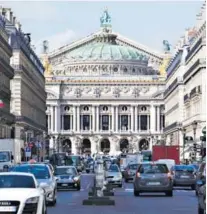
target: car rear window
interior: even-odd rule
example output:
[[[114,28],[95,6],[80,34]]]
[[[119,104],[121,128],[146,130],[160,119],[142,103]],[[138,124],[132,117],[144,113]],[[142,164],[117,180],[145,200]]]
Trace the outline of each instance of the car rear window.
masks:
[[[137,164],[133,164],[129,165],[129,168],[133,170],[136,170],[137,169],[139,165]]]
[[[119,169],[117,165],[111,165],[108,170],[110,172],[119,172]]]
[[[144,174],[149,174],[164,173],[168,173],[168,171],[169,171],[167,166],[164,164],[143,164],[139,167],[138,171],[139,173]]]
[[[173,168],[175,168],[175,171],[188,171],[192,172],[196,170],[195,169],[193,166],[183,165],[177,165]]]

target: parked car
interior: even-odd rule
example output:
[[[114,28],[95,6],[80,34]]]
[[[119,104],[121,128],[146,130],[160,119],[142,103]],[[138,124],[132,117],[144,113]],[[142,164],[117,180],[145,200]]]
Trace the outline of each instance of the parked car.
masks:
[[[168,169],[167,165],[162,163],[151,163],[147,164],[143,162],[138,168],[135,176],[134,183],[134,196],[139,196],[141,192],[142,193],[149,192],[163,192],[168,196],[173,196],[173,182],[171,174]]]
[[[45,190],[46,198],[46,202],[49,204],[54,205],[56,204],[57,192],[57,184],[56,179],[49,167],[48,165],[44,164],[25,164],[21,165],[17,165],[11,170],[14,172],[19,172],[30,173],[34,175],[38,182],[39,186],[43,188]]]
[[[34,175],[28,173],[12,172],[8,172],[6,173],[1,173],[0,176],[0,213],[4,214],[7,213],[18,213],[16,214],[31,213],[45,214],[47,213],[47,209],[45,199],[45,193],[43,189],[38,186],[38,183],[34,176]]]
[[[176,166],[172,167],[171,172],[173,176],[173,185],[175,186],[188,187],[188,186],[195,190],[196,177],[195,174],[195,168],[193,166],[187,165],[174,165]]]

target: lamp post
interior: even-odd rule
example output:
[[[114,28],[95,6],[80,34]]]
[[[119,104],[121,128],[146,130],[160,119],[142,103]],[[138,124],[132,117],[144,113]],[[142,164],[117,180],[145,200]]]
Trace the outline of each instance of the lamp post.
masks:
[[[53,140],[53,155],[55,152],[55,136],[52,136]]]
[[[192,124],[193,130],[194,140],[194,144],[196,144],[196,133],[197,125],[197,121],[194,121]],[[195,160],[197,160],[197,150],[195,153]]]
[[[184,128],[182,129],[181,129],[183,137],[183,163],[185,159],[185,143],[186,133],[186,129]]]

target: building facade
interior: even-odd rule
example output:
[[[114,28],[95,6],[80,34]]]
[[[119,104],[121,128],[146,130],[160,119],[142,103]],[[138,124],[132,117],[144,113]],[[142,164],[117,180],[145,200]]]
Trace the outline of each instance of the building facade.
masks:
[[[10,59],[12,55],[12,49],[9,44],[8,42],[9,38],[8,34],[6,33],[5,24],[6,24],[5,19],[0,12],[0,100],[3,102],[4,106],[3,108],[0,108],[0,139],[3,138],[10,138],[11,136],[11,126],[14,122],[14,117],[10,112],[10,104],[11,96],[10,85],[10,81],[13,77],[14,76],[14,72],[11,66],[10,65]]]
[[[21,24],[17,20],[10,8],[1,8],[1,15],[5,17],[5,28],[6,32],[9,37],[10,53],[12,50],[12,55],[10,63],[14,70],[14,76],[11,82],[11,103],[10,112],[15,116],[15,120],[12,127],[13,134],[12,138],[21,139],[25,141],[35,141],[42,137],[44,131],[46,131],[46,117],[45,113],[46,105],[45,80],[44,75],[44,68],[41,62],[30,46],[30,40],[31,42],[30,34],[23,33],[21,29]]]
[[[165,78],[161,68],[163,59],[162,55],[155,52],[120,35],[112,31],[111,20],[107,10],[101,18],[101,30],[87,37],[72,43],[50,53],[42,56],[46,70],[45,74],[46,80],[47,104],[48,132],[51,136],[50,143],[50,149],[54,151],[67,151],[75,154],[83,152],[107,152],[114,154],[120,150],[137,151],[145,149],[150,149],[155,142],[160,140],[163,132],[164,124],[164,106],[163,93],[165,85]]]
[[[197,25],[193,28],[186,31],[185,35],[179,42],[176,53],[169,64],[167,70],[166,89],[164,94],[165,102],[165,127],[164,131],[167,145],[178,144],[180,145],[180,151],[181,159],[191,159],[191,156],[195,156],[193,148],[194,143],[200,144],[200,136],[202,136],[202,131],[206,124],[206,29],[205,4],[204,4],[201,12],[198,16]]]

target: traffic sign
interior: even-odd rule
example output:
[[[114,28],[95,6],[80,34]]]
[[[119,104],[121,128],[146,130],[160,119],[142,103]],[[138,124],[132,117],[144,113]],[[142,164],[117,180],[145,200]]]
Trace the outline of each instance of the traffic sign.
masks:
[[[26,147],[25,150],[25,152],[31,152],[31,148],[30,147]]]
[[[25,156],[27,157],[31,157],[31,148],[30,147],[26,147],[25,150]]]

